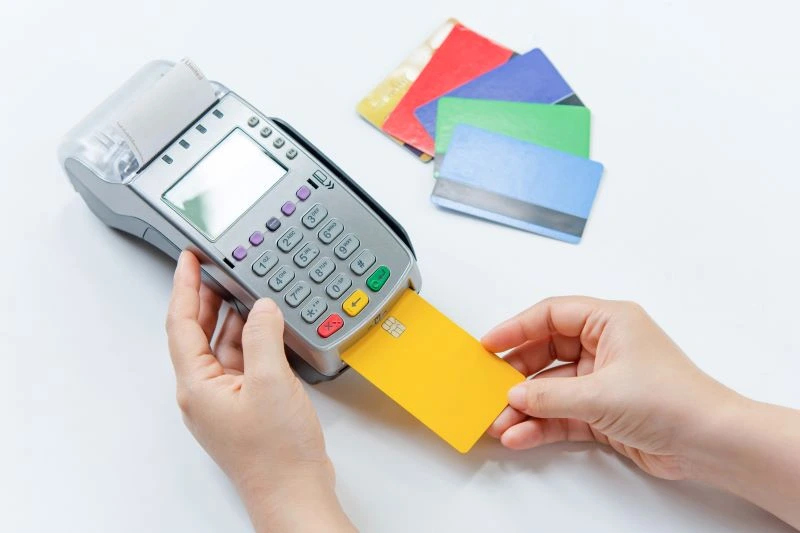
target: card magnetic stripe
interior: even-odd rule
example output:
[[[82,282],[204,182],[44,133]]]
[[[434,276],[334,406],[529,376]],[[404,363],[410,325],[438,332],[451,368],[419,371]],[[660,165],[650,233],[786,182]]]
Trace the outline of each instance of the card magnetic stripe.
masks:
[[[602,174],[602,165],[590,160],[539,145],[496,134],[476,127],[461,124],[454,128],[449,148],[442,164],[440,177],[536,205],[541,205],[556,211],[587,218],[591,208]]]
[[[581,157],[470,126],[462,124],[455,127],[431,200],[438,205],[573,243],[578,242],[590,212],[604,170],[601,164]]]
[[[527,226],[518,225],[518,221],[540,228],[535,231],[559,238],[563,237],[550,234],[550,230],[576,238],[567,240],[577,242],[584,230],[587,219],[538,205],[525,202],[487,190],[469,186],[444,178],[439,178],[436,182],[431,198],[434,203],[443,207],[465,212],[472,215],[490,219],[524,229],[531,229]]]

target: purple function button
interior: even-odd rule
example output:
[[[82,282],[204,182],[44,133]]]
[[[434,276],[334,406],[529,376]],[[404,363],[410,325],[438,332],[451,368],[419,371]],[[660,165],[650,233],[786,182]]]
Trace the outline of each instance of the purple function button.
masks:
[[[309,188],[306,186],[301,186],[296,192],[296,197],[302,201],[303,201],[307,200],[310,196],[311,192]]]
[[[264,239],[264,235],[260,232],[256,230],[249,238],[249,242],[254,246],[258,246],[263,243]]]
[[[232,255],[237,261],[241,261],[245,259],[247,255],[247,249],[242,246],[237,246],[234,250],[232,254]]]
[[[295,212],[296,208],[295,204],[290,201],[288,201],[283,204],[281,208],[281,212],[286,216],[289,216]]]

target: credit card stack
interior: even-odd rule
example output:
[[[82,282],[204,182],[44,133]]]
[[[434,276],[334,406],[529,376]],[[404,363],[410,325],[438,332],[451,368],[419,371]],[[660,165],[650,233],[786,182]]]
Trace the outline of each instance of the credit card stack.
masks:
[[[589,159],[591,113],[540,48],[518,54],[450,19],[441,26],[356,107],[362,117],[426,162],[434,159],[433,171],[435,182],[430,200],[438,206],[571,243],[580,242],[603,172],[602,165]]]

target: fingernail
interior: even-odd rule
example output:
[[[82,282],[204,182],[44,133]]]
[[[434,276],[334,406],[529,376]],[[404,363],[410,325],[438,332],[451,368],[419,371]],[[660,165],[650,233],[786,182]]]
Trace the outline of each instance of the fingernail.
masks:
[[[278,308],[276,304],[273,300],[266,298],[259,299],[254,305],[253,311],[258,311],[263,312],[274,313],[278,311]]]
[[[516,386],[509,390],[508,394],[508,398],[509,404],[513,407],[518,408],[526,406],[527,388],[527,383],[523,383]]]
[[[485,347],[487,344],[487,339],[491,339],[496,333],[496,331],[500,330],[510,320],[506,320],[501,323],[493,327],[488,331],[481,337],[480,341]]]
[[[182,251],[179,255],[174,275],[174,277],[176,277],[181,269],[185,260],[186,252]]]

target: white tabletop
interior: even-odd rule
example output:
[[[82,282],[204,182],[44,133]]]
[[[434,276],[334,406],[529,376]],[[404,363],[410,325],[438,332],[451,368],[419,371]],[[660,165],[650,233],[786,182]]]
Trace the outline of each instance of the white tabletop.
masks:
[[[6,2],[0,22],[3,121],[0,125],[0,219],[3,236],[0,397],[0,531],[250,531],[247,515],[228,482],[185,430],[177,408],[163,325],[171,281],[171,261],[100,224],[70,187],[55,158],[59,137],[148,59],[192,57],[209,76],[225,83],[267,113],[284,117],[332,157],[405,225],[416,248],[423,276],[423,295],[477,337],[502,319],[549,295],[577,293],[640,301],[702,368],[741,393],[800,408],[797,320],[800,297],[797,207],[800,190],[797,156],[800,87],[798,3],[790,1],[757,3],[679,0],[659,2],[428,2],[142,2]],[[459,455],[352,371],[335,381],[309,389],[320,416],[337,473],[340,498],[355,523],[366,531],[784,531],[788,528],[764,512],[729,496],[688,483],[672,483],[651,479],[608,450],[592,445],[558,445],[523,453],[510,453],[486,438],[467,456]],[[358,118],[353,107],[362,96],[448,15],[521,52],[541,45],[593,112],[593,157],[607,168],[582,244],[574,246],[439,210],[429,202],[432,166],[421,164]]]

